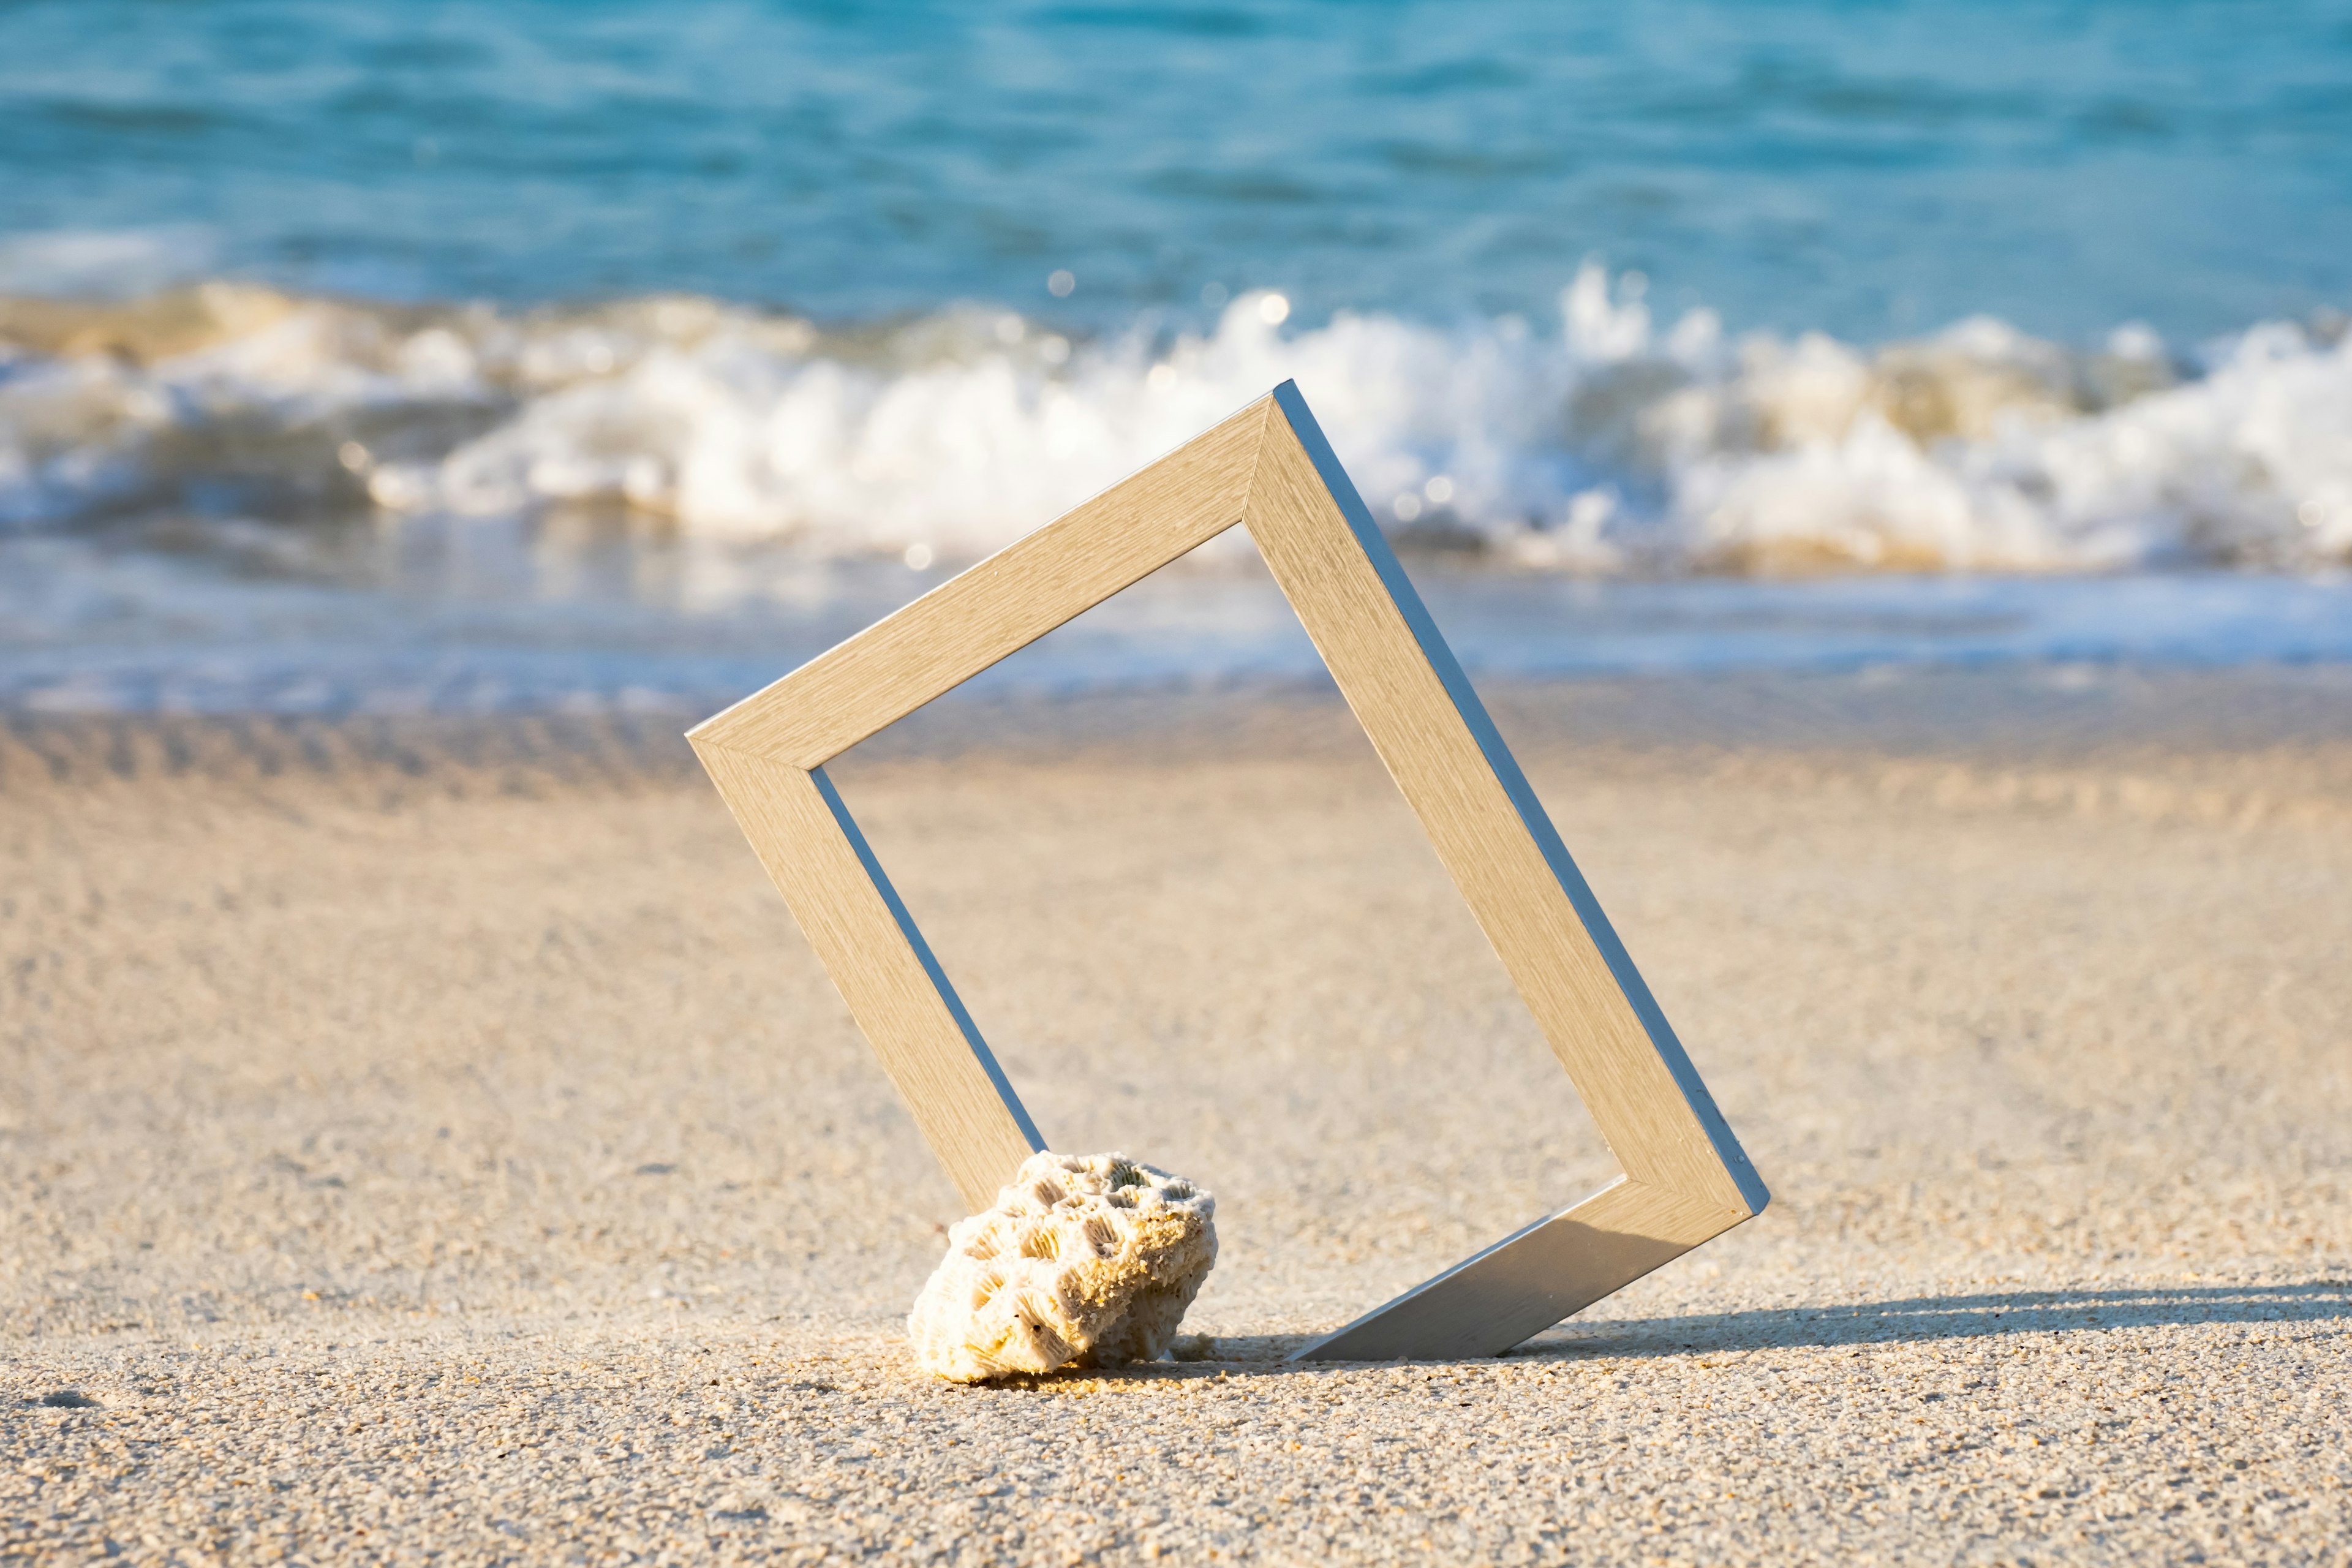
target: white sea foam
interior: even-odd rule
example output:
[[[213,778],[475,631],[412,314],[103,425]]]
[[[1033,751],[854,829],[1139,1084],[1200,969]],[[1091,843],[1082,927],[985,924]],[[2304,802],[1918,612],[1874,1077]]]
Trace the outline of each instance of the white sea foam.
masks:
[[[529,314],[367,307],[221,284],[109,308],[0,305],[0,517],[47,527],[127,509],[223,504],[276,512],[352,505],[466,516],[556,507],[626,508],[709,536],[795,537],[822,551],[966,558],[995,548],[1294,376],[1378,516],[1408,534],[1485,547],[1499,562],[1566,570],[2019,569],[2068,572],[2179,561],[2301,566],[2352,559],[2352,343],[2336,322],[2262,323],[2221,342],[2184,351],[2128,327],[2095,353],[2070,350],[1980,318],[1923,339],[1866,349],[1822,336],[1728,338],[1704,310],[1660,329],[1635,278],[1585,268],[1564,292],[1556,330],[1510,318],[1443,329],[1369,314],[1294,330],[1276,296],[1244,294],[1206,335],[1135,331],[1083,343],[1008,313],[963,308],[891,328],[839,331],[688,297]]]

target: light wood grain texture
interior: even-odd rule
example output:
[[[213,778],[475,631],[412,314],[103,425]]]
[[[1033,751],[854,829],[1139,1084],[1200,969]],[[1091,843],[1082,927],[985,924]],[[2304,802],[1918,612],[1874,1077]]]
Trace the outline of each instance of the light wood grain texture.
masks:
[[[1235,522],[1243,521],[1623,1168],[1622,1177],[1577,1205],[1529,1226],[1298,1352],[1327,1360],[1495,1354],[1760,1211],[1769,1197],[1301,397],[1288,382],[1204,436],[698,728],[689,736],[944,1164],[976,1210],[1040,1142],[1035,1131],[821,769],[822,763]]]
[[[1272,399],[1262,399],[1141,471],[1023,539],[693,730],[690,738],[809,768],[816,767],[1238,522]]]
[[[973,1211],[988,1207],[1026,1158],[1045,1146],[836,793],[824,774],[703,743],[697,752],[911,1111],[923,1135]]]

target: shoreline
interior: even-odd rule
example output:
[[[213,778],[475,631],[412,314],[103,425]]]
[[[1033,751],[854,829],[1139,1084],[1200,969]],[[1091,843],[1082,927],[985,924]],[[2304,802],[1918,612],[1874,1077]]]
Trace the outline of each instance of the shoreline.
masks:
[[[2086,760],[2137,752],[2244,754],[2352,741],[2352,663],[2319,662],[2207,668],[2084,662],[1812,671],[1764,670],[1537,676],[1471,672],[1472,682],[1515,750],[1738,750],[2009,762]],[[551,708],[482,711],[53,710],[0,705],[0,783],[47,773],[57,782],[186,774],[237,776],[374,765],[415,774],[437,767],[521,766],[561,775],[567,767],[699,776],[683,732],[735,698],[717,695],[703,706],[572,711]],[[1357,732],[1334,686],[1321,674],[1181,679],[1063,689],[971,683],[854,748],[859,761],[982,754],[1051,761],[1101,751],[1174,761],[1334,752]]]

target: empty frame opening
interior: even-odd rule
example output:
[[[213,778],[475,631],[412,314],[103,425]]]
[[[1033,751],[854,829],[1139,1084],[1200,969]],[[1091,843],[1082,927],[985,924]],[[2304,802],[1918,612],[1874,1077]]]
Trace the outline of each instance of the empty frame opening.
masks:
[[[1594,1190],[1618,1169],[1556,1058],[1328,675],[1270,673],[1203,688],[1176,681],[1072,689],[1070,646],[1117,645],[1121,615],[1158,615],[1176,595],[1213,595],[1239,618],[1290,614],[1262,566],[1189,572],[1181,565],[1115,598],[830,763],[826,770],[1049,1146],[1076,1153],[1115,1149],[1200,1180],[1218,1194],[1224,1256],[1200,1310],[1213,1324],[1221,1302],[1327,1328]]]

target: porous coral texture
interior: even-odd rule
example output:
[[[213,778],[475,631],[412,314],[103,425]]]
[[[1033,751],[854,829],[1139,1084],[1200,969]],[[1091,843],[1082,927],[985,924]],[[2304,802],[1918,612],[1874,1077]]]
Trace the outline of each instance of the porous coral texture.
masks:
[[[1109,1366],[1157,1357],[1165,1352],[1216,1258],[1213,1196],[1186,1180],[1114,1154],[1075,1156],[1042,1152],[1025,1161],[992,1208],[958,1223],[950,1230],[948,1254],[918,1299],[908,1322],[918,1363],[940,1377],[965,1383],[1048,1373],[1063,1366]]]

